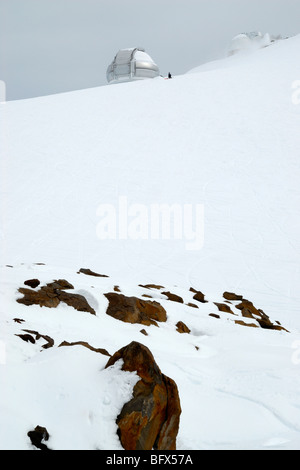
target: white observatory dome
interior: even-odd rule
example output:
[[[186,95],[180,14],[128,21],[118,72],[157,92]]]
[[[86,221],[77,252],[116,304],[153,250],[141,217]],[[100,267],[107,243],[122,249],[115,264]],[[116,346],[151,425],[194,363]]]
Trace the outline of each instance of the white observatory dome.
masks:
[[[271,36],[269,33],[263,34],[260,32],[252,32],[248,33],[243,33],[239,34],[232,39],[228,52],[229,57],[230,56],[240,52],[248,52],[254,51],[258,49],[266,47],[276,40],[281,39],[280,35],[279,37]]]
[[[159,77],[159,69],[150,56],[143,49],[137,48],[120,49],[113,60],[113,61],[109,66],[106,74],[108,83],[115,83],[151,78]]]

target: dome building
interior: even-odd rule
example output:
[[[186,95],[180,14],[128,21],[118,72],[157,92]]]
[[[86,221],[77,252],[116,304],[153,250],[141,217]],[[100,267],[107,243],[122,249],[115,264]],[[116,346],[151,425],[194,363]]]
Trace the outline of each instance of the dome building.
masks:
[[[281,35],[277,36],[274,36],[267,33],[263,34],[260,32],[252,32],[248,33],[243,33],[239,34],[233,38],[229,47],[228,54],[230,56],[237,54],[235,53],[254,51],[266,47],[270,45],[276,41],[282,39]]]
[[[158,77],[160,73],[158,67],[149,55],[141,48],[120,49],[115,56],[113,62],[108,67],[106,75],[108,83],[117,83],[152,78]]]

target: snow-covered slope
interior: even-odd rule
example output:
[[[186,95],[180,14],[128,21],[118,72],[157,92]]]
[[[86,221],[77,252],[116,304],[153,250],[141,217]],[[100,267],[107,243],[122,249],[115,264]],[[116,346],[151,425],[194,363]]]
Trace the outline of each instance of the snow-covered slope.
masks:
[[[298,58],[300,35],[239,58],[234,56],[169,80],[160,78],[1,104],[1,352],[1,448],[30,448],[26,432],[38,424],[46,426],[51,435],[50,448],[119,448],[114,421],[119,409],[130,394],[135,378],[119,371],[102,370],[108,358],[81,347],[41,349],[40,344],[25,343],[16,335],[25,327],[53,337],[56,342],[85,340],[112,353],[134,339],[149,346],[163,372],[173,378],[178,386],[183,409],[178,440],[179,449],[228,448],[300,448],[299,348],[299,267],[300,239],[299,206],[300,108],[292,102],[292,83],[299,78]],[[187,250],[187,238],[151,239],[151,231],[143,240],[130,237],[102,240],[98,234],[104,204],[111,204],[117,216],[124,215],[124,200],[128,206],[127,228],[139,211],[147,211],[150,230],[149,208],[154,204],[204,207],[204,243],[199,250]],[[169,301],[157,294],[167,308],[168,322],[159,328],[151,327],[148,337],[141,335],[139,325],[128,325],[107,317],[104,293],[118,284],[129,295],[142,295],[138,284],[160,284],[190,300],[190,287],[201,290],[211,302],[196,309]],[[85,292],[97,311],[96,318],[61,306],[51,309],[16,304],[17,290],[25,280],[35,276],[45,283],[64,277],[80,292]],[[280,321],[289,332],[247,328],[235,324],[226,317],[218,319],[207,316],[224,291],[233,291],[252,301],[274,320]],[[93,280],[76,273],[81,266],[110,276]],[[191,327],[191,333],[180,335],[173,328],[179,318]],[[22,318],[26,323],[15,323],[12,318]]]

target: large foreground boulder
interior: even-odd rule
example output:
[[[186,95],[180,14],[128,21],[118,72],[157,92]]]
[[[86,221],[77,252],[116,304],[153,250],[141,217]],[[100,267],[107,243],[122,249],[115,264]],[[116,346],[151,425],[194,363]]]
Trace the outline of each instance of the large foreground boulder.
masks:
[[[148,348],[140,343],[136,342],[131,342],[130,344],[122,348],[113,355],[106,364],[106,368],[112,366],[117,360],[123,359],[122,370],[136,372],[140,378],[133,389],[133,396],[131,400],[125,404],[117,418],[118,432],[121,443],[125,450],[176,450],[176,438],[178,433],[181,410],[180,401],[177,386],[173,380],[162,373],[156,363],[152,354]]]

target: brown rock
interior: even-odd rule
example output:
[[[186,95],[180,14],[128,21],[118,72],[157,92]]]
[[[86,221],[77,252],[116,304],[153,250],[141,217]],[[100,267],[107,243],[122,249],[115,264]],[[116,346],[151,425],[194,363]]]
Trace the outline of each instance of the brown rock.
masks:
[[[181,303],[183,303],[183,299],[179,296],[168,291],[166,292],[162,292],[163,295],[166,295],[169,300]]]
[[[236,305],[236,308],[242,311],[245,307],[246,308],[252,309],[253,313],[258,313],[258,310],[254,307],[253,303],[247,300],[248,299],[243,299],[242,302]]]
[[[234,314],[231,309],[230,306],[224,303],[220,303],[214,302],[214,303],[218,308],[218,310],[224,312]]]
[[[66,346],[73,346],[80,345],[85,347],[97,353],[99,353],[107,356],[111,356],[106,349],[100,348],[96,348],[90,345],[88,342],[82,341],[71,342],[63,341],[60,345],[59,343],[59,347]]]
[[[253,314],[252,314],[251,310],[245,307],[245,308],[242,309],[242,316],[246,318],[253,318]]]
[[[35,336],[35,341],[37,341],[42,338],[43,339],[47,342],[43,345],[42,346],[43,349],[47,349],[53,346],[54,345],[54,341],[50,336],[41,334],[39,332],[32,330],[26,329],[24,329],[22,330],[29,334]]]
[[[191,330],[188,328],[186,324],[181,321],[178,321],[176,325],[177,328],[175,329],[180,333],[190,333]]]
[[[51,308],[56,308],[59,303],[58,294],[51,289],[46,287],[41,289],[38,291],[34,291],[30,289],[24,288],[20,288],[17,290],[25,296],[17,300],[17,302],[28,306],[35,304]]]
[[[207,301],[206,302],[204,294],[200,291],[196,290],[195,289],[191,287],[189,290],[194,293],[196,294],[193,296],[193,300],[194,299],[202,303],[206,303]]]
[[[214,313],[210,313],[209,316],[219,319],[220,319],[220,315]]]
[[[195,304],[191,303],[187,303],[186,305],[194,308],[200,308]]]
[[[133,342],[115,353],[109,360],[106,367],[113,365],[119,359],[123,359],[122,370],[131,371],[136,371],[140,379],[133,388],[133,398],[127,403],[123,407],[117,419],[118,431],[119,437],[122,445],[125,450],[149,450],[153,449],[162,450],[176,450],[176,439],[179,427],[179,422],[181,411],[180,402],[177,387],[174,381],[162,374],[154,359],[153,355],[147,347],[137,342]]]
[[[34,337],[29,334],[16,334],[16,336],[20,337],[23,341],[28,342],[32,342],[30,343],[35,344],[35,341]]]
[[[224,291],[223,296],[226,300],[234,300],[238,301],[243,299],[243,296],[235,294],[236,293],[229,292],[225,292]]]
[[[53,283],[48,283],[47,286],[48,287],[51,289],[56,290],[54,289],[59,290],[74,289],[74,286],[64,279],[59,279],[52,282]]]
[[[244,298],[241,303],[235,306],[237,309],[241,310],[242,316],[248,318],[252,318],[258,322],[261,328],[268,329],[277,330],[281,330],[288,331],[276,322],[276,324],[272,323],[270,319],[262,310],[255,307],[252,302]]]
[[[140,323],[148,326],[152,324],[157,326],[157,322],[164,322],[167,318],[165,309],[156,301],[147,301],[134,297],[128,297],[122,294],[112,292],[103,295],[109,300],[109,304],[106,313],[111,316],[119,320],[130,323]]]
[[[82,274],[98,277],[109,277],[109,276],[102,274],[97,273],[93,271],[88,268],[79,268],[81,269],[77,272],[80,273],[84,273]]]
[[[139,287],[141,287],[149,289],[159,289],[157,290],[164,288],[163,286],[154,284],[149,284],[143,285],[139,284]]]
[[[257,325],[253,323],[247,323],[241,320],[235,320],[235,323],[240,325],[249,327],[258,328],[258,325]]]
[[[79,311],[86,312],[88,312],[95,315],[96,313],[94,309],[89,305],[86,299],[83,295],[77,294],[72,294],[62,291],[59,297],[59,300]]]
[[[35,304],[51,308],[54,308],[58,306],[60,302],[63,302],[77,310],[88,312],[92,314],[96,314],[93,308],[91,308],[84,296],[77,294],[72,294],[63,290],[66,289],[73,289],[73,286],[65,280],[58,280],[41,287],[38,291],[25,288],[19,288],[18,291],[23,294],[23,298],[17,299],[17,302],[28,306]]]
[[[180,402],[178,392],[176,384],[172,379],[164,375],[164,383],[166,387],[167,391],[167,398],[166,417],[156,442],[156,448],[159,450],[176,450],[176,438],[179,428],[180,417],[181,411]]]
[[[41,282],[37,279],[29,279],[24,282],[24,284],[32,288],[36,288],[40,283]]]

